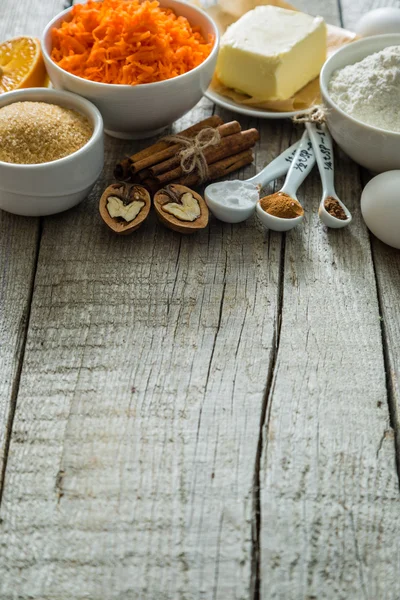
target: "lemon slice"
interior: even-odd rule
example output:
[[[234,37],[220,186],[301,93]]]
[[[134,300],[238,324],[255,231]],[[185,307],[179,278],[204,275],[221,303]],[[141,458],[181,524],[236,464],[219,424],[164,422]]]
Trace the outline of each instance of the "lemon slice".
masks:
[[[21,88],[34,87],[41,87],[45,85],[46,77],[46,71],[40,48],[40,41],[36,38],[23,36],[0,43],[0,93],[11,91]]]

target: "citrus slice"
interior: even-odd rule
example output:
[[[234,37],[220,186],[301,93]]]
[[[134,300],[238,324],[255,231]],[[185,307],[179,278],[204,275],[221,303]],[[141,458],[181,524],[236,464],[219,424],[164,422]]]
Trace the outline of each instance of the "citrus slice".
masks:
[[[40,41],[34,37],[23,36],[0,43],[0,93],[11,91],[21,88],[34,87],[40,87],[44,86],[46,78],[46,71],[40,48]]]

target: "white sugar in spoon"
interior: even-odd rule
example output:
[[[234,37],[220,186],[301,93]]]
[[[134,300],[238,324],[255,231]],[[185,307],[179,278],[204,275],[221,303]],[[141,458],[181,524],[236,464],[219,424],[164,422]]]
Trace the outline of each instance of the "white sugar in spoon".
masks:
[[[296,142],[279,156],[271,162],[255,176],[247,180],[230,180],[211,184],[206,187],[204,193],[205,200],[211,212],[220,220],[229,223],[236,223],[244,221],[251,216],[254,211],[259,198],[259,191],[268,183],[287,173],[300,142]]]
[[[315,155],[307,131],[305,131],[301,139],[298,148],[290,166],[285,182],[279,193],[285,194],[297,201],[297,190],[311,171],[315,163]],[[287,231],[300,224],[304,217],[304,213],[298,217],[290,218],[284,218],[275,216],[270,214],[263,209],[259,200],[256,206],[257,216],[266,228],[276,231]]]
[[[334,159],[332,138],[326,126],[314,123],[306,123],[306,128],[311,140],[316,157],[323,188],[322,197],[319,207],[318,213],[321,220],[327,227],[334,228],[342,228],[350,224],[352,220],[351,214],[347,208],[339,198],[335,190],[334,183]],[[325,202],[328,198],[332,198],[338,202],[346,215],[347,219],[340,219],[330,214],[325,207]]]

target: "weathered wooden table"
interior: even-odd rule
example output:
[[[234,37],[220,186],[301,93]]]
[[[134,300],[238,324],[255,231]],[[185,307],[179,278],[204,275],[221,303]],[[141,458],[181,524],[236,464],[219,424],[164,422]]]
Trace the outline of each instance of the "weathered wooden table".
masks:
[[[317,171],[306,181],[299,194],[307,209],[304,225],[287,235],[265,233],[255,219],[230,227],[213,219],[208,230],[194,237],[182,237],[160,226],[155,219],[131,237],[119,239],[105,229],[96,211],[100,192],[111,180],[115,160],[140,145],[107,139],[105,171],[89,199],[78,208],[50,218],[32,219],[0,214],[0,485],[0,600],[263,600],[400,599],[400,516],[396,442],[399,424],[400,322],[400,254],[370,237],[360,216],[359,201],[364,173],[345,156],[337,154],[337,189],[355,216],[349,230],[326,231],[316,215],[321,191]],[[0,28],[2,40],[20,34],[40,34],[47,21],[63,8],[63,0],[0,0]],[[242,178],[252,175],[300,135],[288,121],[258,121],[240,118],[242,125],[261,128],[255,164],[241,173]],[[351,28],[362,13],[382,1],[297,0],[298,7]],[[228,120],[237,116],[218,110],[206,98],[176,126],[183,127],[216,111]]]

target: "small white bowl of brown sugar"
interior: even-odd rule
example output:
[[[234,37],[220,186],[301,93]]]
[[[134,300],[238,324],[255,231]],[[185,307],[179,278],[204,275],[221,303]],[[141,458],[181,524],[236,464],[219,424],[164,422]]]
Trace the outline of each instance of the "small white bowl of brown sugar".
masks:
[[[101,172],[104,162],[103,124],[100,112],[91,102],[72,93],[44,88],[30,88],[7,93],[0,96],[0,209],[16,214],[27,216],[44,216],[64,211],[76,205],[87,196]]]

